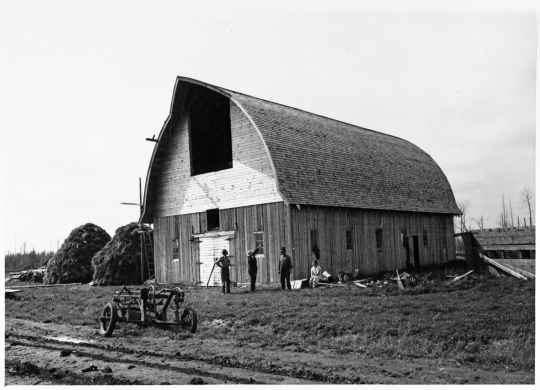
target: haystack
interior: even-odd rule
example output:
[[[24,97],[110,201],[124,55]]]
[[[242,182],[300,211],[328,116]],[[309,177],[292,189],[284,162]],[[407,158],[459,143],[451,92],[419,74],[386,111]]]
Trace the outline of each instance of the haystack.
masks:
[[[92,266],[94,271],[93,284],[98,285],[134,285],[140,283],[141,272],[140,268],[141,264],[141,259],[140,236],[138,233],[140,226],[136,223],[131,223],[117,229],[113,239],[100,251],[96,254],[92,260]]]
[[[91,280],[93,275],[91,261],[94,255],[104,247],[111,238],[107,232],[98,226],[91,223],[88,223],[73,230],[60,248],[47,263],[47,273],[43,283],[48,284],[71,283],[87,283]]]

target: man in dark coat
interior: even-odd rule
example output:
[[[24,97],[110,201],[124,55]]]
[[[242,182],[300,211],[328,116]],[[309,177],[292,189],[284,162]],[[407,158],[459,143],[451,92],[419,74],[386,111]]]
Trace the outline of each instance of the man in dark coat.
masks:
[[[286,283],[287,289],[291,290],[290,275],[292,271],[293,267],[292,260],[290,256],[286,254],[286,248],[282,246],[281,250],[281,254],[279,263],[278,272],[280,276],[281,289],[285,289],[285,281]]]
[[[251,291],[254,292],[255,290],[255,285],[258,267],[257,266],[257,260],[255,256],[259,251],[259,250],[262,246],[263,245],[259,245],[255,250],[251,250],[247,252],[248,260],[247,258],[248,266],[248,274],[250,275],[251,281]]]
[[[230,277],[229,268],[232,264],[228,256],[228,252],[225,248],[222,251],[223,256],[214,264],[221,268],[222,291],[222,294],[230,293]]]

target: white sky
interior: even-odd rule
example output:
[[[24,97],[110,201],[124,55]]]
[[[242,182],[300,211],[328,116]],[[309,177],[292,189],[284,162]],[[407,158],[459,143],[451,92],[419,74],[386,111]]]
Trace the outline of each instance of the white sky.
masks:
[[[495,227],[503,193],[512,203],[514,216],[527,217],[525,209],[519,209],[519,192],[526,186],[535,187],[536,65],[537,34],[534,2],[468,2],[270,1],[263,2],[213,1],[5,1],[0,2],[0,94],[4,185],[2,189],[5,250],[14,252],[26,241],[27,249],[48,250],[62,243],[72,229],[91,221],[113,234],[118,227],[138,219],[137,206],[120,206],[120,202],[139,202],[138,178],[145,180],[153,145],[144,139],[158,133],[168,113],[177,74],[407,139],[429,153],[446,173],[457,199],[470,200],[470,217],[486,216],[486,227]]]

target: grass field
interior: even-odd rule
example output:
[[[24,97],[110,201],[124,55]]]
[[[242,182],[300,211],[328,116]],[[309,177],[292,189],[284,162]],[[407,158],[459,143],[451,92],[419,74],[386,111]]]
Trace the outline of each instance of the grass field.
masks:
[[[394,283],[381,288],[360,289],[354,286],[283,291],[268,287],[251,294],[247,289],[233,288],[233,294],[222,296],[216,288],[208,289],[185,287],[187,304],[195,308],[199,316],[199,329],[195,337],[230,339],[240,343],[256,343],[294,348],[299,351],[317,348],[331,349],[340,354],[361,354],[377,356],[441,359],[455,359],[457,363],[474,362],[492,370],[500,366],[523,370],[534,370],[535,324],[535,292],[534,281],[521,281],[511,278],[494,279],[486,275],[472,275],[465,280],[449,285],[445,281],[424,274],[418,286],[399,291]],[[16,299],[6,300],[6,316],[36,321],[88,326],[97,330],[99,312],[120,287],[96,287],[82,286],[26,289]],[[143,331],[132,324],[121,324],[116,331],[137,333]],[[144,331],[163,332],[174,338],[175,334],[165,330],[153,329]]]

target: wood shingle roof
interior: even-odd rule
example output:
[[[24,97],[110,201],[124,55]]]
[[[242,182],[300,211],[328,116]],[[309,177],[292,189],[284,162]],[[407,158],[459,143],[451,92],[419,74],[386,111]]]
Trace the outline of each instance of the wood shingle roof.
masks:
[[[175,92],[181,83],[190,83],[209,88],[227,96],[244,111],[258,130],[265,144],[274,167],[278,188],[285,202],[289,204],[302,204],[454,214],[460,213],[447,178],[435,161],[423,150],[411,143],[402,139],[307,112],[183,77],[178,77]]]

